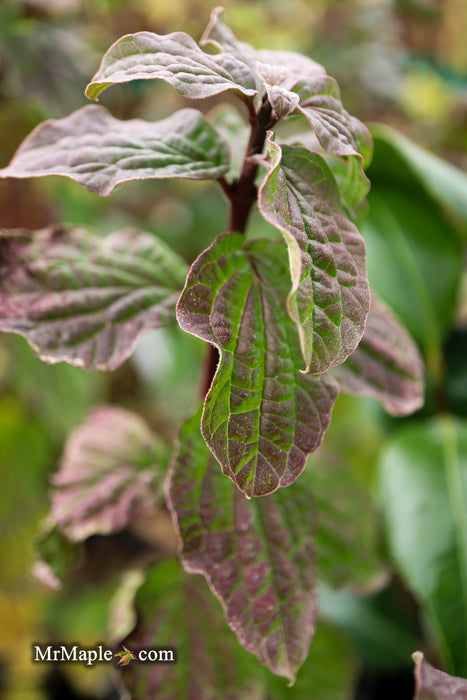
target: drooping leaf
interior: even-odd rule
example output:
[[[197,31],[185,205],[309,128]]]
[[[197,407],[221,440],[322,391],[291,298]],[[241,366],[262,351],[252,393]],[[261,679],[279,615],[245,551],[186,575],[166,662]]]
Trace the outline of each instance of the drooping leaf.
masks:
[[[189,35],[179,32],[163,35],[144,31],[123,36],[110,47],[102,59],[99,69],[86,89],[86,95],[94,100],[106,88],[114,84],[145,79],[161,79],[169,83],[183,96],[193,99],[203,99],[227,91],[252,98],[256,93],[255,80],[248,65],[239,57],[226,53],[211,55],[203,51]]]
[[[38,357],[49,363],[64,361],[77,366],[92,369],[113,370],[128,358],[142,334],[167,322],[170,318],[178,290],[183,287],[186,271],[185,264],[163,243],[151,234],[128,229],[101,238],[85,228],[55,227],[32,233],[4,232],[0,237],[0,251],[3,261],[0,283],[0,330],[25,335]]]
[[[51,518],[71,541],[80,541],[93,534],[109,534],[122,529],[134,519],[154,509],[157,484],[161,477],[162,449],[155,436],[140,417],[116,406],[101,406],[93,411],[83,424],[71,432],[66,444],[59,469],[52,478]]]
[[[412,592],[424,607],[433,624],[433,631],[444,656],[446,665],[459,675],[467,675],[467,526],[467,423],[446,417],[426,423],[409,427],[394,437],[383,455],[380,466],[381,480],[381,503],[385,516],[389,547],[396,565]]]
[[[18,149],[9,166],[0,170],[0,177],[28,178],[49,175],[61,175],[69,177],[93,192],[106,196],[120,183],[131,180],[168,178],[215,179],[227,171],[229,159],[227,145],[198,111],[190,109],[180,110],[166,119],[152,123],[137,119],[122,121],[111,116],[104,108],[90,104],[62,119],[46,121],[35,128]]]
[[[372,141],[368,129],[357,119],[349,114],[342,105],[339,88],[335,80],[327,75],[315,75],[296,82],[293,89],[299,96],[299,104],[297,111],[303,114],[309,122],[322,147],[332,155],[343,156],[349,156],[360,155],[363,163],[367,164],[371,161],[372,149]]]
[[[343,391],[353,394],[361,394],[371,396],[379,400],[390,414],[397,415],[410,414],[423,404],[423,367],[421,357],[416,345],[408,333],[400,324],[387,305],[373,294],[364,334],[356,350],[344,363],[332,370]]]
[[[180,432],[180,449],[171,470],[167,492],[169,504],[180,531],[183,547],[181,554],[183,564],[189,572],[203,573],[225,609],[228,623],[244,647],[256,655],[274,673],[293,681],[297,670],[306,658],[315,627],[317,614],[316,583],[312,536],[315,514],[310,504],[310,493],[297,484],[288,489],[281,489],[268,497],[247,500],[237,488],[220,474],[219,466],[202,437],[199,426],[200,412],[185,423]]]
[[[59,469],[52,478],[51,518],[71,541],[81,541],[93,534],[109,534],[122,529],[132,521],[154,509],[158,483],[161,479],[163,452],[155,436],[140,417],[116,406],[101,406],[93,411],[82,425],[72,431],[66,443]]]
[[[413,654],[415,665],[414,673],[416,686],[415,691],[414,700],[420,700],[426,694],[435,700],[467,700],[467,680],[463,678],[454,677],[446,673],[435,668],[425,661],[423,653],[418,651]]]
[[[130,649],[136,651],[140,648],[173,651],[175,662],[164,661],[165,654],[158,663],[132,663],[122,670],[123,682],[131,694],[133,700],[192,698],[198,700],[238,700],[241,696],[253,700],[263,700],[263,675],[255,667],[254,659],[241,649],[232,633],[226,625],[219,605],[212,595],[201,577],[186,574],[177,561],[166,561],[150,570],[148,578],[136,595],[136,612],[139,621],[135,630],[122,642]]]
[[[289,312],[299,331],[302,352],[306,363],[306,370],[312,373],[320,373],[341,362],[354,351],[362,336],[370,302],[369,288],[366,274],[364,242],[357,229],[345,215],[337,186],[329,167],[321,156],[305,149],[286,146],[280,147],[269,138],[267,163],[269,172],[259,191],[259,205],[263,216],[283,233],[288,246],[292,286],[287,300]]]
[[[246,242],[241,234],[227,234],[219,237],[193,264],[177,307],[177,318],[182,329],[217,346],[223,357],[206,399],[202,423],[203,434],[211,450],[221,464],[223,471],[249,496],[265,495],[292,483],[303,470],[307,454],[317,449],[329,424],[331,411],[337,394],[337,386],[331,375],[313,376],[300,373],[301,353],[295,325],[287,315],[286,300],[290,282],[285,245],[281,241],[259,240]]]

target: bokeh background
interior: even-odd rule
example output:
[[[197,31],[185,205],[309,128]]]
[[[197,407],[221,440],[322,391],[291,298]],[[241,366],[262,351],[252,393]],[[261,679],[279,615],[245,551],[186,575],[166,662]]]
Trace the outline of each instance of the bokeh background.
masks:
[[[170,441],[180,421],[191,411],[197,394],[204,348],[201,342],[175,331],[162,331],[145,336],[133,358],[111,375],[81,371],[65,365],[45,366],[35,358],[23,338],[0,335],[0,697],[9,700],[45,700],[49,698],[119,698],[119,691],[109,668],[89,669],[71,665],[54,669],[30,663],[32,641],[67,640],[92,644],[109,636],[109,606],[115,598],[122,571],[136,568],[148,553],[140,541],[157,550],[154,524],[141,525],[137,547],[127,532],[105,542],[95,538],[86,545],[85,563],[61,591],[51,591],[31,575],[36,538],[48,513],[49,480],[58,463],[68,431],[80,424],[94,405],[116,402],[141,414],[153,429]],[[239,37],[259,48],[284,48],[303,52],[324,65],[339,82],[345,107],[366,123],[386,123],[465,172],[467,161],[467,3],[463,0],[225,0],[228,23]],[[183,29],[198,40],[214,6],[207,0],[0,0],[0,167],[4,167],[25,135],[43,119],[61,117],[88,103],[83,92],[107,47],[123,34],[147,29],[162,34]],[[467,416],[467,293],[463,247],[466,230],[465,202],[453,208],[446,199],[431,197],[415,183],[410,203],[402,203],[401,219],[411,220],[406,240],[422,254],[419,275],[425,282],[436,331],[429,333],[419,323],[408,270],[397,277],[398,290],[383,287],[388,252],[375,243],[369,226],[370,275],[412,331],[426,359],[428,384],[427,404],[414,420],[429,420],[446,409],[460,418]],[[3,181],[0,185],[0,227],[36,229],[60,221],[88,225],[104,234],[129,225],[155,232],[190,262],[222,229],[227,210],[222,194],[209,182],[128,183],[108,198],[99,198],[65,179],[47,178],[41,181]],[[374,596],[323,594],[323,614],[329,619],[322,657],[316,657],[322,677],[315,698],[354,699],[410,696],[411,653],[428,639],[415,600],[394,574],[385,588]],[[371,401],[343,398],[337,403],[331,435],[346,461],[357,469],[373,493],[377,461],[387,438],[400,428]],[[167,86],[146,82],[109,89],[101,100],[115,117],[159,119],[184,105],[182,98]],[[380,198],[412,176],[381,138],[372,167]],[[220,99],[196,104],[205,112],[214,108]]]

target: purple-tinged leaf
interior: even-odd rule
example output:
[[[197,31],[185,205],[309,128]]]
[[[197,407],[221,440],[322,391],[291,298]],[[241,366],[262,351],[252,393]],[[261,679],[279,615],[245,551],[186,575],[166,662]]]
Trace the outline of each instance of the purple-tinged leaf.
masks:
[[[181,700],[237,700],[242,697],[251,700],[264,700],[264,675],[253,657],[243,650],[225,623],[220,606],[209,590],[202,577],[186,574],[176,560],[168,560],[151,569],[146,581],[136,594],[135,605],[138,622],[135,630],[122,641],[135,652],[141,648],[159,650],[170,653],[161,655],[158,663],[133,663],[121,670],[123,683],[130,692],[132,700]],[[172,650],[174,662],[170,662]]]
[[[302,113],[306,117],[313,129],[320,143],[325,150],[333,155],[344,156],[360,155],[364,164],[368,164],[371,158],[372,150],[372,143],[371,136],[367,128],[357,119],[349,114],[343,107],[341,101],[339,87],[334,79],[325,75],[316,75],[297,82],[293,89],[299,96],[300,103],[297,111]]]
[[[422,652],[418,651],[411,655],[415,663],[414,675],[415,677],[415,689],[414,700],[421,700],[421,698],[427,696],[436,700],[467,700],[467,679],[452,676],[431,666],[429,663],[424,660],[424,656]]]
[[[141,334],[169,322],[177,296],[184,283],[186,271],[184,262],[163,243],[151,234],[129,229],[101,237],[83,228],[57,227],[32,233],[0,232],[0,251],[3,261],[0,279],[0,330],[17,333],[26,337],[36,354],[43,360],[50,363],[65,361],[76,366],[102,370],[113,370],[129,357]]]
[[[238,40],[230,29],[222,20],[223,8],[219,7],[213,10],[210,21],[199,44],[215,52],[225,52],[243,60],[249,66],[260,96],[265,87],[270,98],[268,87],[275,84],[271,77],[281,75],[281,84],[285,90],[290,90],[297,81],[301,79],[325,74],[324,68],[310,58],[292,51],[256,50],[250,45]],[[296,98],[288,96],[288,100],[294,102]],[[289,113],[285,110],[281,116],[285,116]],[[275,100],[273,95],[272,105]]]
[[[161,468],[162,450],[155,436],[140,417],[116,406],[101,406],[89,415],[85,422],[71,433],[67,441],[59,469],[52,479],[51,519],[70,540],[77,542],[95,534],[109,534],[122,529],[134,520],[152,511],[155,506],[156,482],[161,479]]]
[[[280,241],[260,240],[246,242],[243,236],[235,233],[220,236],[193,264],[177,307],[177,318],[182,329],[217,346],[223,357],[206,399],[202,425],[203,434],[211,450],[221,464],[224,472],[250,497],[268,494],[280,487],[290,485],[303,470],[307,455],[318,447],[329,424],[332,408],[337,395],[337,384],[331,376],[310,376],[299,371],[302,361],[296,326],[287,314],[286,302],[290,281],[285,245]]]
[[[278,118],[283,118],[294,112],[299,103],[299,96],[288,88],[290,84],[290,76],[287,68],[281,65],[273,65],[260,62],[256,62],[256,69],[265,86],[267,96],[274,114]]]
[[[412,413],[423,405],[424,396],[423,367],[421,356],[415,343],[406,330],[399,322],[388,306],[373,293],[370,310],[364,334],[358,348],[344,363],[334,369],[333,373],[340,385],[342,391],[357,395],[361,394],[370,396],[379,400],[390,414],[397,415],[406,415]]]
[[[104,89],[114,84],[145,79],[161,79],[169,83],[183,96],[193,99],[202,99],[228,91],[247,97],[253,97],[256,93],[255,80],[248,65],[241,58],[228,53],[211,55],[203,51],[190,36],[182,32],[162,35],[145,31],[123,36],[110,47],[102,59],[99,69],[86,90],[86,95],[95,100]]]
[[[188,571],[203,573],[224,608],[229,626],[234,630],[242,646],[255,655],[275,674],[284,676],[293,681],[297,671],[306,658],[315,628],[318,609],[312,536],[315,514],[310,504],[310,494],[298,484],[288,489],[282,489],[266,498],[246,499],[234,485],[220,474],[217,463],[203,440],[199,427],[200,411],[182,427],[180,434],[180,450],[171,469],[167,491],[168,502],[179,528],[183,544],[181,555],[183,564]]]
[[[229,158],[227,145],[198,111],[190,109],[181,110],[164,120],[152,123],[137,119],[122,121],[112,117],[103,107],[88,105],[62,119],[46,121],[35,128],[18,149],[9,166],[0,170],[0,177],[28,178],[49,175],[60,175],[69,177],[91,191],[104,196],[108,195],[120,183],[132,180],[169,178],[216,179],[228,170]]]
[[[356,348],[362,336],[370,302],[370,295],[366,271],[364,242],[356,227],[345,215],[339,191],[330,169],[322,157],[303,148],[277,145],[269,136],[266,162],[269,172],[259,191],[258,199],[261,212],[265,218],[282,232],[288,247],[292,286],[287,299],[289,314],[297,326],[307,373],[321,373],[345,360]]]

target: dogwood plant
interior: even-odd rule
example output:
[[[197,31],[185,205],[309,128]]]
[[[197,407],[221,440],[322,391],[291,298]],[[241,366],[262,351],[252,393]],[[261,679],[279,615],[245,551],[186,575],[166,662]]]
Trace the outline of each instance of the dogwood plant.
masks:
[[[109,86],[136,80],[163,80],[188,100],[233,94],[245,118],[242,128],[188,107],[155,122],[115,119],[103,106],[87,105],[67,117],[42,123],[26,138],[0,177],[22,178],[62,174],[103,197],[128,180],[175,178],[214,180],[222,190],[230,209],[225,229],[187,270],[184,261],[152,233],[124,229],[103,237],[83,227],[58,225],[37,232],[5,231],[0,235],[3,261],[0,297],[0,329],[25,336],[37,355],[47,363],[63,361],[88,369],[113,370],[129,358],[141,334],[170,323],[208,343],[202,401],[196,412],[180,429],[178,445],[165,482],[165,497],[180,536],[180,558],[186,572],[203,574],[223,607],[227,622],[243,647],[253,653],[274,673],[292,680],[308,653],[318,614],[315,526],[313,467],[305,468],[308,456],[321,445],[339,391],[373,396],[393,415],[409,414],[421,405],[423,390],[421,361],[416,346],[389,308],[368,289],[364,241],[355,223],[369,185],[363,170],[371,158],[371,138],[365,126],[344,109],[336,82],[311,58],[288,51],[256,50],[234,38],[217,8],[199,44],[181,31],[163,36],[144,31],[122,37],[109,48],[85,93],[94,100]],[[72,542],[92,534],[114,532],[153,506],[155,486],[162,478],[155,438],[136,416],[115,407],[101,409],[71,439],[55,481],[52,509],[56,524]],[[257,238],[249,223],[253,206],[281,235],[275,238]],[[154,668],[153,687],[161,670]]]

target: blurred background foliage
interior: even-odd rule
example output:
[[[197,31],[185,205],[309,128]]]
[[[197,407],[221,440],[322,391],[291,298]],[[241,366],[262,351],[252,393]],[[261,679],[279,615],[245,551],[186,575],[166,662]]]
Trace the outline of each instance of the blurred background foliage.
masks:
[[[373,185],[365,228],[371,282],[407,325],[422,349],[427,369],[427,401],[416,417],[391,419],[371,400],[340,397],[326,443],[365,482],[381,514],[381,542],[389,569],[382,590],[370,596],[322,588],[323,629],[294,690],[275,680],[270,698],[410,698],[411,652],[421,646],[435,664],[466,675],[467,602],[458,636],[464,639],[464,664],[452,661],[460,652],[441,629],[446,601],[420,586],[401,545],[398,528],[415,528],[411,503],[398,507],[398,489],[405,491],[404,476],[427,441],[434,441],[425,458],[434,471],[441,462],[460,464],[465,480],[467,468],[464,452],[467,411],[467,292],[465,246],[467,225],[465,179],[440,161],[427,159],[382,124],[393,128],[463,171],[467,164],[467,4],[461,0],[225,0],[228,23],[239,37],[255,46],[302,51],[322,64],[339,81],[346,109],[374,127],[375,157],[368,173]],[[176,330],[154,332],[142,339],[133,358],[111,375],[87,372],[64,365],[47,366],[36,360],[23,339],[6,335],[0,337],[0,533],[3,555],[0,560],[0,699],[43,700],[47,698],[119,698],[119,689],[108,667],[51,667],[31,664],[31,643],[56,639],[91,644],[112,637],[108,603],[117,599],[124,578],[149,558],[156,559],[164,523],[142,522],[132,531],[84,543],[72,578],[59,592],[52,592],[31,576],[35,539],[48,512],[49,475],[55,471],[67,433],[99,403],[117,403],[137,412],[169,443],[197,397],[204,348],[201,342]],[[147,29],[162,34],[181,29],[199,39],[213,6],[206,0],[0,0],[0,164],[5,166],[23,137],[41,120],[63,116],[87,103],[83,91],[108,46],[123,34]],[[212,184],[199,182],[129,183],[102,199],[64,179],[48,178],[37,181],[4,181],[0,186],[0,227],[36,228],[60,221],[90,225],[103,234],[129,225],[157,233],[190,262],[222,230],[227,211],[222,195]],[[108,90],[103,101],[115,117],[159,119],[183,105],[183,99],[166,85],[144,81]],[[467,601],[465,578],[447,588]],[[196,104],[204,113],[214,110],[223,97]],[[262,233],[260,218],[253,218],[255,236]]]

